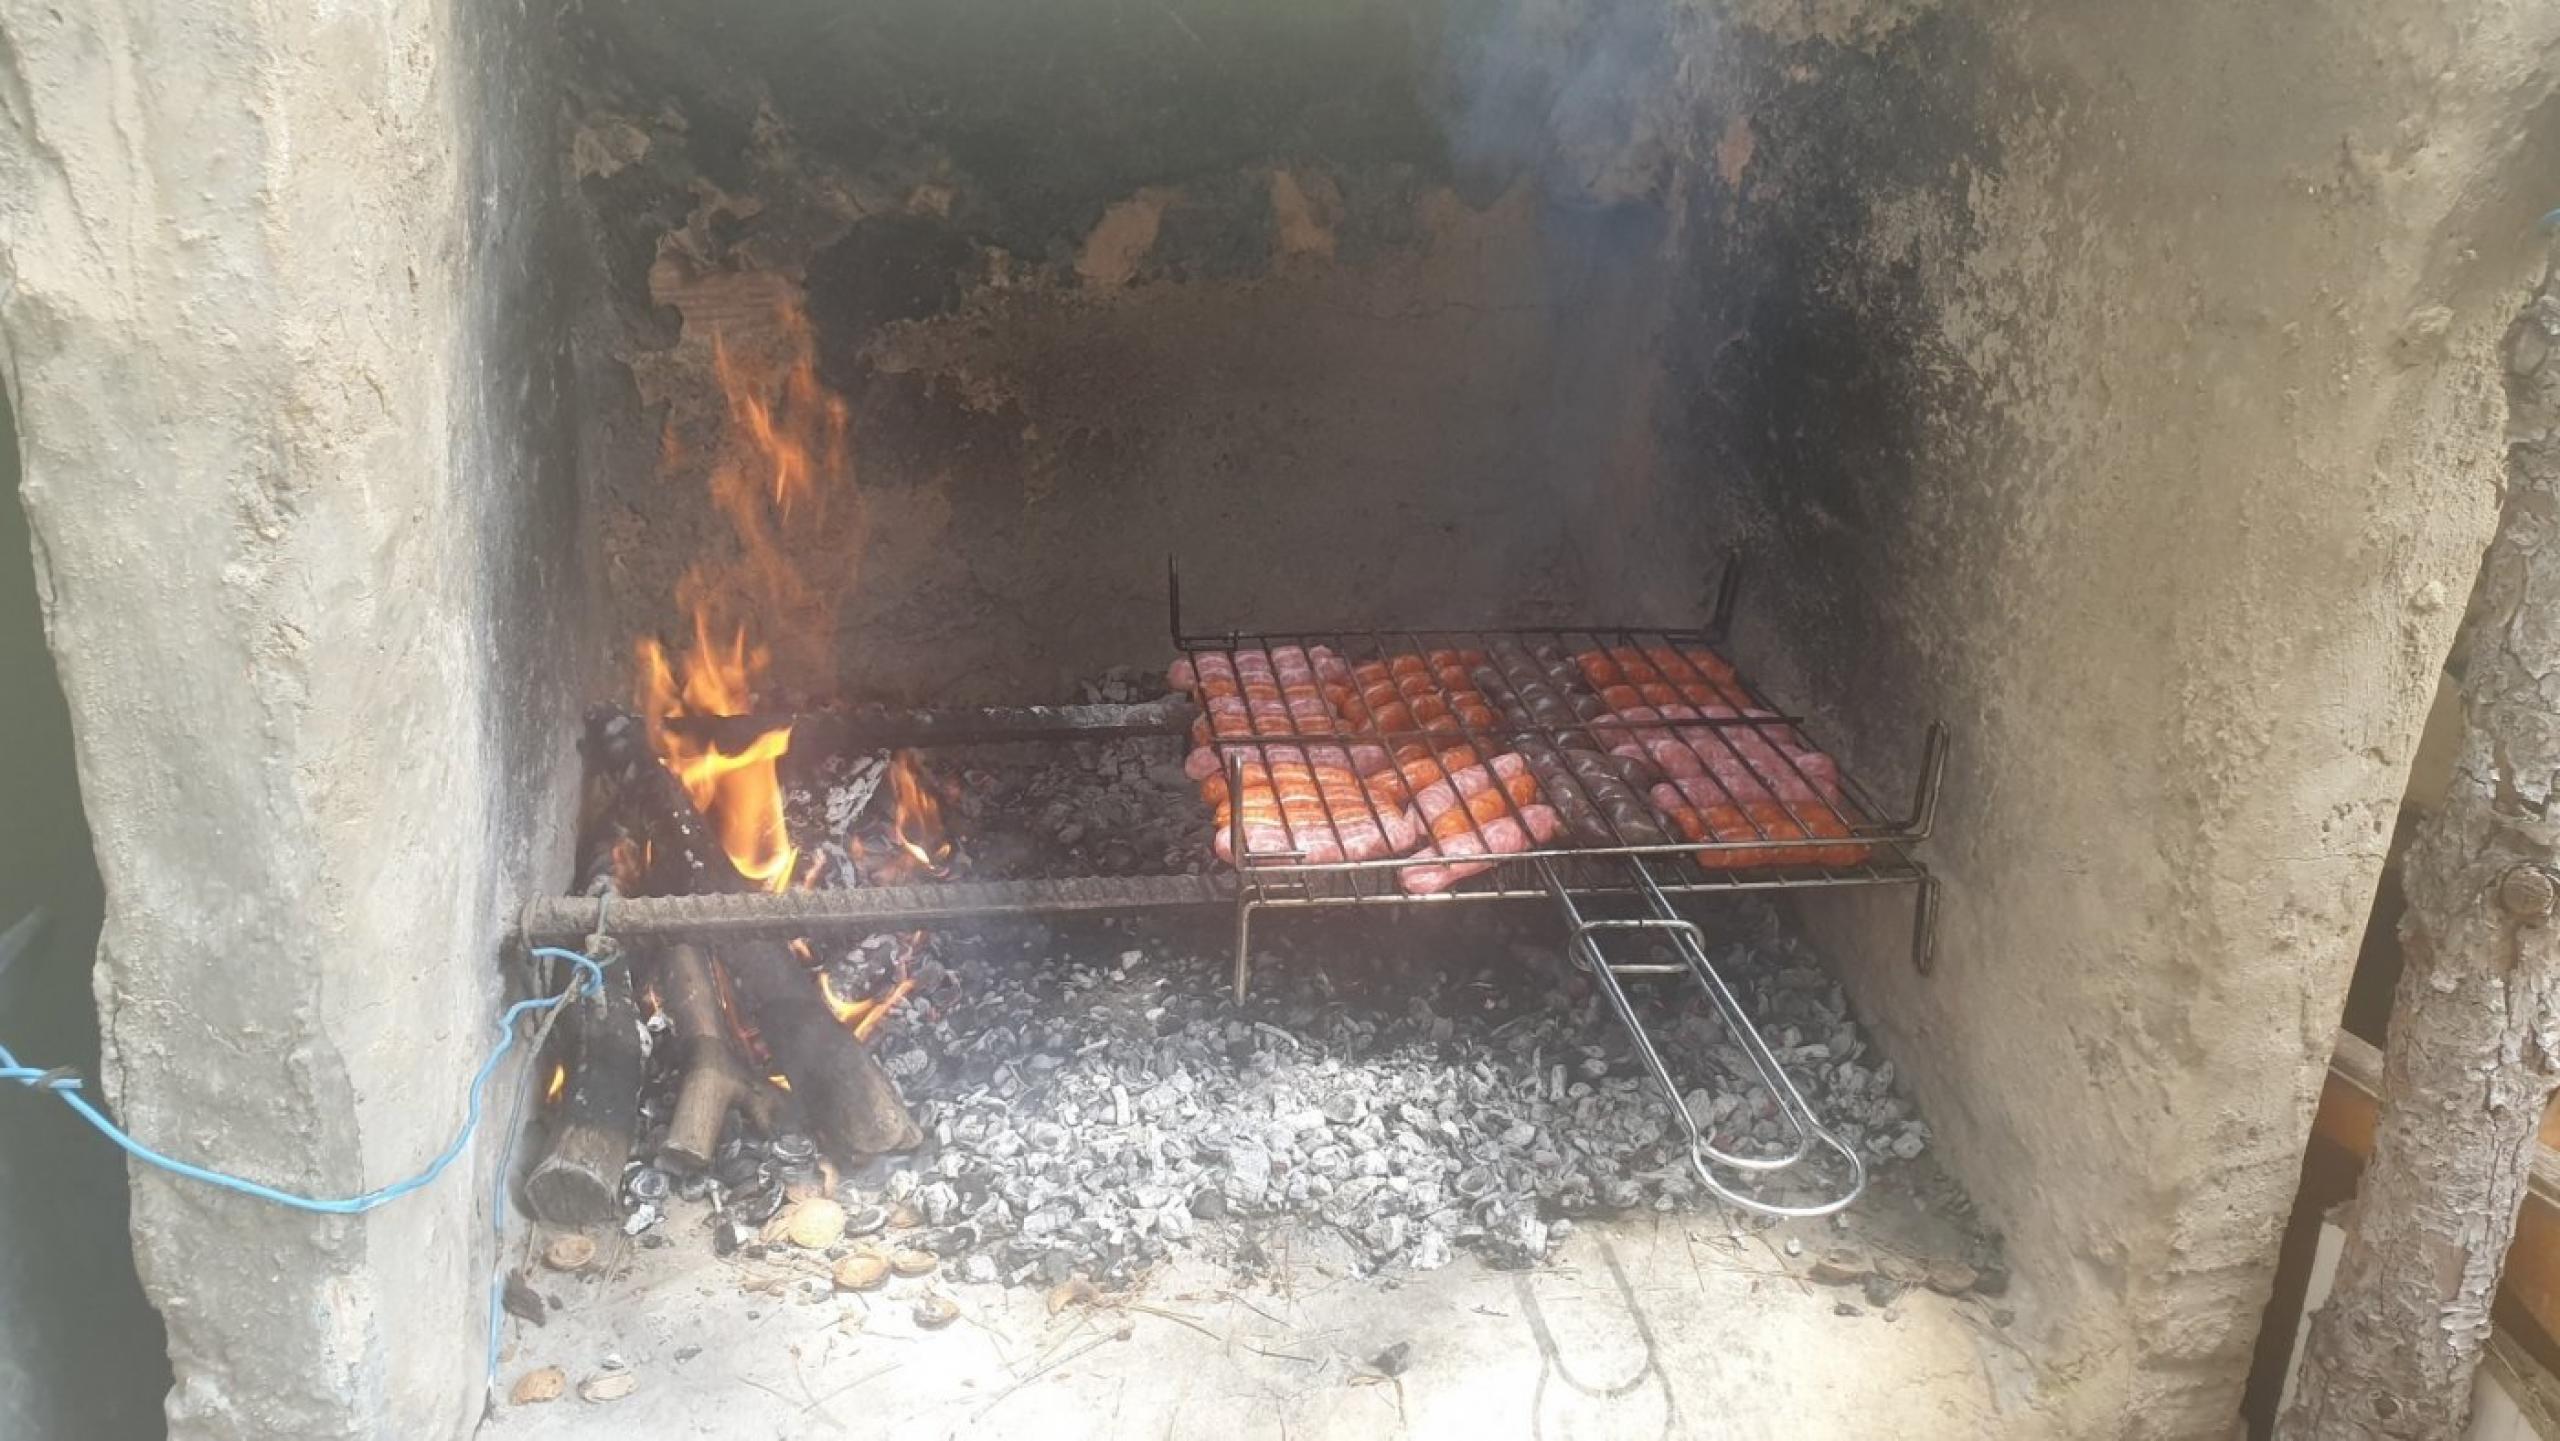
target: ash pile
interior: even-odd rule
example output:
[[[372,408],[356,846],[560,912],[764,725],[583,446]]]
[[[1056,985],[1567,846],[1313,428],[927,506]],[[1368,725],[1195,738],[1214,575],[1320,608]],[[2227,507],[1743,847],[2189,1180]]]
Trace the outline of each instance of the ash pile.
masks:
[[[996,925],[926,937],[883,937],[818,957],[843,993],[871,993],[900,965],[914,987],[871,1038],[872,1051],[899,1083],[927,1139],[922,1149],[837,1178],[818,1170],[805,1137],[733,1138],[709,1175],[682,1179],[635,1172],[631,1226],[650,1245],[685,1232],[669,1192],[695,1200],[721,1251],[777,1246],[775,1216],[822,1178],[851,1222],[839,1251],[883,1230],[904,1254],[928,1254],[954,1279],[1050,1286],[1074,1276],[1122,1284],[1181,1247],[1249,1273],[1268,1263],[1299,1227],[1323,1227],[1367,1271],[1437,1268],[1465,1248],[1497,1264],[1533,1264],[1588,1217],[1714,1206],[1689,1167],[1686,1134],[1611,1016],[1541,928],[1481,914],[1383,926],[1368,918],[1315,918],[1275,927],[1245,1004],[1230,999],[1223,927],[1187,922],[1112,920],[1070,926]],[[1850,1016],[1839,989],[1765,909],[1718,957],[1805,1097],[1876,1168],[1919,1158],[1929,1134]],[[1713,1013],[1666,990],[1647,1022],[1720,1146],[1783,1150],[1777,1108]]]

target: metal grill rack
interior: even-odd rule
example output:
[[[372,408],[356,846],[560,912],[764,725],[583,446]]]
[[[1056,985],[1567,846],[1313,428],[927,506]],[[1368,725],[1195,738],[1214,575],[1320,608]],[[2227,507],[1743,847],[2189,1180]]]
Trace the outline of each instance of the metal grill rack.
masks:
[[[1897,819],[1834,763],[1818,781],[1799,757],[1813,753],[1801,720],[1770,703],[1719,654],[1738,594],[1739,567],[1728,563],[1709,625],[1697,630],[1580,626],[1501,630],[1352,630],[1191,633],[1182,626],[1178,572],[1168,570],[1174,644],[1200,670],[1206,657],[1224,657],[1228,674],[1242,673],[1241,656],[1293,647],[1310,657],[1327,650],[1367,692],[1412,717],[1456,718],[1437,728],[1387,729],[1313,716],[1297,705],[1265,705],[1243,720],[1254,734],[1210,737],[1224,765],[1236,898],[1235,993],[1249,987],[1252,916],[1264,908],[1418,904],[1547,895],[1567,928],[1569,959],[1594,977],[1687,1134],[1693,1171],[1719,1199],[1764,1214],[1812,1218],[1851,1205],[1866,1184],[1861,1158],[1816,1117],[1707,953],[1700,932],[1673,905],[1672,894],[1898,884],[1914,888],[1913,961],[1925,973],[1932,961],[1937,884],[1910,848],[1929,834],[1944,773],[1947,732],[1931,725],[1911,808]],[[1452,835],[1491,869],[1457,888],[1412,894],[1404,879],[1447,860],[1429,845],[1421,855],[1314,859],[1291,820],[1281,822],[1291,849],[1249,848],[1243,803],[1249,766],[1274,777],[1280,759],[1366,744],[1429,757],[1453,742],[1481,760],[1531,749],[1600,751],[1656,735],[1697,758],[1705,790],[1729,822],[1708,839],[1641,840],[1600,806],[1585,807],[1606,837],[1573,845],[1534,839],[1523,807],[1498,780],[1482,788],[1502,809],[1488,818],[1464,802],[1446,811],[1463,823]],[[1772,1155],[1721,1149],[1653,1042],[1627,983],[1684,979],[1701,991],[1760,1078],[1792,1143]],[[1648,665],[1662,690],[1638,701],[1711,706],[1716,716],[1655,722],[1621,717],[1588,685],[1569,719],[1552,703],[1543,719],[1489,686],[1517,684],[1524,656],[1554,691],[1573,686],[1564,666],[1596,654]],[[1318,838],[1388,824],[1368,786],[1301,789],[1315,800]],[[1734,1189],[1729,1175],[1786,1173],[1818,1159],[1829,1193],[1811,1204],[1774,1204]],[[1585,905],[1618,895],[1631,899],[1634,915],[1586,915]],[[1675,959],[1623,952],[1627,939],[1659,941]],[[1524,847],[1499,857],[1495,832],[1507,820]],[[1425,758],[1415,788],[1451,771]],[[1359,810],[1341,810],[1347,788]]]
[[[1405,892],[1398,873],[1445,862],[1435,854],[1338,861],[1247,848],[1241,806],[1231,818],[1227,845],[1237,862],[1235,988],[1240,999],[1250,983],[1250,927],[1258,910],[1337,906],[1433,904],[1552,896],[1556,884],[1581,894],[1706,894],[1887,885],[1914,889],[1913,960],[1925,973],[1933,959],[1937,882],[1910,849],[1931,832],[1949,740],[1942,724],[1929,727],[1914,796],[1898,817],[1846,772],[1837,773],[1835,799],[1809,777],[1794,755],[1808,746],[1801,718],[1783,712],[1729,666],[1719,655],[1738,594],[1739,567],[1728,564],[1709,625],[1696,630],[1593,626],[1441,630],[1405,629],[1189,632],[1183,629],[1178,571],[1168,577],[1174,643],[1186,656],[1237,655],[1281,647],[1326,648],[1352,667],[1439,652],[1491,654],[1504,647],[1569,655],[1595,650],[1717,657],[1715,674],[1695,666],[1672,683],[1713,689],[1735,717],[1657,722],[1582,718],[1572,725],[1540,724],[1506,713],[1495,727],[1360,732],[1303,725],[1293,712],[1275,733],[1220,739],[1230,796],[1242,794],[1246,768],[1326,746],[1462,744],[1487,757],[1531,743],[1557,750],[1610,745],[1613,731],[1668,733],[1774,801],[1757,820],[1724,783],[1708,778],[1748,826],[1746,837],[1640,844],[1603,814],[1610,833],[1608,845],[1543,844],[1496,857],[1487,823],[1469,822],[1469,834],[1493,868],[1455,889],[1420,895]],[[1325,827],[1384,825],[1373,799],[1364,812],[1337,809],[1334,796],[1321,798]],[[1454,688],[1433,672],[1426,691],[1449,715],[1464,710]],[[1524,826],[1519,808],[1504,794],[1505,819]]]

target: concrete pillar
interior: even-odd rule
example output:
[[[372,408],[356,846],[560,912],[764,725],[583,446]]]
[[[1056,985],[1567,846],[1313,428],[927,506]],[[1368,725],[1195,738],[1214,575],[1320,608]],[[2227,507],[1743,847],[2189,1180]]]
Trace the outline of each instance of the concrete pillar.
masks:
[[[172,1154],[311,1194],[357,1193],[417,1170],[461,1124],[467,1077],[492,1043],[502,925],[520,895],[564,876],[585,606],[559,309],[552,91],[540,84],[546,27],[508,0],[406,0],[352,7],[284,0],[0,2],[0,328],[51,644],[69,701],[107,903],[97,976],[107,1096],[130,1129]],[[134,1243],[146,1290],[169,1324],[172,1435],[189,1438],[465,1435],[479,1416],[497,1127],[439,1185],[358,1220],[309,1216],[148,1171],[134,1177]]]

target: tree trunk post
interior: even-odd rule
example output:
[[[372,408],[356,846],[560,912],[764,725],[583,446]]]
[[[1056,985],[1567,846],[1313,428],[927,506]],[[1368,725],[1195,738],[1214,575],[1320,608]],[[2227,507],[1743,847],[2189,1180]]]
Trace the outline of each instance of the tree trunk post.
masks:
[[[2560,1077],[2560,869],[2560,452],[2560,269],[2554,270],[2505,340],[2510,448],[2507,493],[2457,644],[2463,714],[2458,766],[2441,810],[2418,832],[2405,862],[2404,970],[2394,1000],[2376,1139],[2352,1207],[2333,1292],[2313,1320],[2293,1403],[2278,1423],[2280,1441],[2453,1441],[2467,1425],[2473,1376],[2491,1333],[2491,1307],[2528,1183],[2540,1120]]]

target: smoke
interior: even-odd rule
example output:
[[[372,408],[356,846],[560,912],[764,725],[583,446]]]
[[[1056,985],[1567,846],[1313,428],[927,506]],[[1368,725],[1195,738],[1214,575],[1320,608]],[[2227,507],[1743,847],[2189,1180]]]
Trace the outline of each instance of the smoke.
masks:
[[[1597,208],[1660,200],[1671,168],[1676,72],[1669,14],[1661,0],[1452,0],[1446,48],[1451,98],[1448,133],[1463,192],[1480,204],[1529,173],[1554,203]]]

